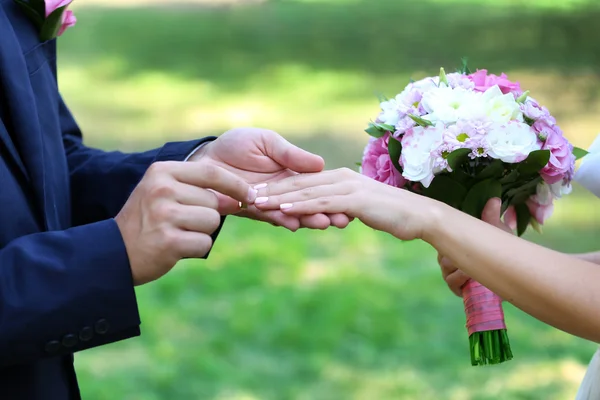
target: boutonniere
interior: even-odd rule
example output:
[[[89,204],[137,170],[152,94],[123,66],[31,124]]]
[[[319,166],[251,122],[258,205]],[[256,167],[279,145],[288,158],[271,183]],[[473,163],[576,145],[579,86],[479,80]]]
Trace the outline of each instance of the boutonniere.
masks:
[[[47,41],[62,35],[67,28],[74,26],[77,20],[72,11],[67,9],[73,0],[14,0],[35,24],[40,32],[40,41]]]

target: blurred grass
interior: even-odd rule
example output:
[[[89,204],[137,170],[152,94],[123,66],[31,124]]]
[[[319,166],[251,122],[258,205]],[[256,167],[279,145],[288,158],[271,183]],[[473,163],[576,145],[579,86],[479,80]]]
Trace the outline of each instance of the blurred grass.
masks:
[[[484,4],[440,2],[379,0],[375,2],[306,2],[284,1],[224,8],[181,6],[121,9],[87,8],[79,3],[77,26],[60,40],[61,86],[92,143],[107,147],[134,148],[155,145],[174,137],[191,138],[201,134],[212,134],[240,125],[268,126],[312,149],[318,148],[333,166],[349,165],[364,143],[363,126],[379,112],[375,94],[395,95],[410,79],[437,73],[441,65],[451,71],[465,55],[470,57],[472,67],[485,67],[495,72],[506,71],[534,93],[561,120],[561,125],[578,146],[588,146],[600,123],[598,94],[600,55],[596,26],[600,8],[548,9],[500,1]],[[348,152],[338,152],[333,143],[323,147],[319,142],[342,138]]]
[[[85,131],[89,143],[106,148],[142,149],[167,141],[218,133],[238,125],[260,125],[276,129],[298,144],[325,156],[329,167],[354,165],[366,140],[362,127],[379,111],[375,93],[395,94],[409,79],[435,73],[442,64],[450,71],[464,54],[470,57],[472,66],[507,72],[551,109],[570,138],[579,146],[588,146],[600,125],[598,24],[600,8],[588,1],[447,0],[421,1],[280,0],[260,4],[219,7],[167,4],[160,7],[101,8],[75,4],[79,24],[60,39],[60,88]],[[230,217],[208,261],[183,262],[163,280],[138,289],[143,323],[143,337],[77,354],[76,360],[84,398],[94,400],[215,399],[451,399],[572,399],[595,346],[545,326],[508,305],[506,310],[515,359],[505,365],[487,368],[470,367],[461,301],[451,295],[440,278],[433,251],[421,242],[404,243],[355,223],[343,232],[291,232]],[[600,219],[592,197],[579,190],[557,204],[556,214],[543,235],[529,235],[530,239],[570,253],[597,249]]]

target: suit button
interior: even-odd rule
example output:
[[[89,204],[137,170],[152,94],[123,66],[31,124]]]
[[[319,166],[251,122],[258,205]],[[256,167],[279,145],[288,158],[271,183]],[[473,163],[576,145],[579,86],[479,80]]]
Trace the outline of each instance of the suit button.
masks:
[[[107,320],[106,319],[102,319],[98,321],[97,321],[95,325],[95,330],[98,334],[102,335],[107,333],[110,327],[110,326]]]
[[[61,345],[59,341],[49,341],[45,346],[45,351],[48,353],[52,354],[56,353],[61,349]]]
[[[64,336],[62,340],[62,344],[63,346],[68,348],[73,347],[78,343],[78,339],[76,335],[72,334],[68,334]]]
[[[86,342],[84,341],[88,341],[92,339],[94,333],[92,328],[90,327],[85,327],[80,331],[79,338],[80,340]]]

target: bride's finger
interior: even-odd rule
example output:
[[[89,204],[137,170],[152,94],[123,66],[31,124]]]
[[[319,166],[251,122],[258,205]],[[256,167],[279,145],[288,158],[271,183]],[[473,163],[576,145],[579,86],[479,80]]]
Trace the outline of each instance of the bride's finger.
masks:
[[[346,182],[339,182],[341,183],[311,187],[268,197],[264,196],[257,197],[254,204],[258,209],[267,210],[279,209],[281,204],[288,203],[293,203],[313,199],[350,194],[353,190],[353,186]]]
[[[280,210],[284,213],[290,215],[308,215],[320,213],[343,213],[347,215],[351,210],[351,201],[350,196],[338,195],[324,197],[291,203],[284,203],[280,205]]]
[[[347,168],[339,169],[315,173],[300,174],[266,184],[261,184],[254,187],[258,190],[258,197],[269,197],[285,193],[294,192],[303,189],[318,186],[324,186],[357,179],[360,179],[361,175]]]

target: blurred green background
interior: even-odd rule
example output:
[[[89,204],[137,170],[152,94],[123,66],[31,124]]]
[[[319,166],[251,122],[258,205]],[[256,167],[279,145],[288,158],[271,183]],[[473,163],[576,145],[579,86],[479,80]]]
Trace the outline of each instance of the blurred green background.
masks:
[[[355,165],[367,139],[362,129],[378,112],[377,92],[394,96],[410,79],[436,74],[440,66],[453,71],[462,56],[470,56],[470,66],[505,72],[550,108],[575,145],[587,147],[600,129],[600,10],[592,1],[540,0],[394,0],[227,1],[199,0],[176,3],[157,0],[79,0],[72,6],[80,22],[59,40],[60,87],[92,145],[108,149],[141,150],[169,141],[220,133],[241,124],[275,128],[293,142],[325,156],[328,168]],[[471,368],[461,300],[450,294],[440,276],[434,251],[422,242],[403,243],[356,223],[346,230],[288,232],[281,229],[230,217],[208,261],[183,262],[163,280],[138,289],[143,325],[143,337],[80,353],[75,357],[85,400],[212,399],[216,400],[309,399],[572,399],[595,346],[539,323],[508,304],[505,308],[515,360],[496,367]],[[557,203],[555,216],[542,234],[531,234],[527,238],[561,250],[579,252],[600,249],[600,213],[594,210],[595,199],[578,188],[573,195]]]

